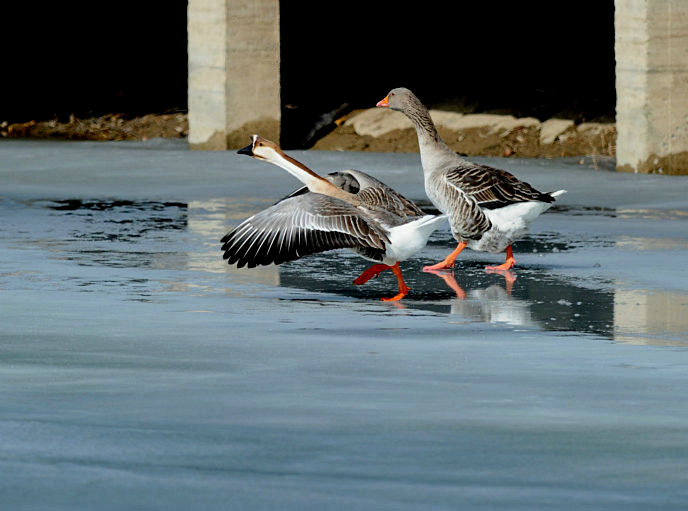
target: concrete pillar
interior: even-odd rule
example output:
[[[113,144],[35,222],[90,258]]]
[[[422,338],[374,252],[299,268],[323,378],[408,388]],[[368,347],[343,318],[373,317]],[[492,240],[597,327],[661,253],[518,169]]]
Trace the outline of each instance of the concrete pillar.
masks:
[[[617,170],[648,173],[688,174],[688,0],[615,0],[615,29],[617,116]]]
[[[279,141],[281,112],[280,93],[280,59],[279,0],[188,0],[188,47],[189,69],[188,99],[189,117],[189,144],[192,149],[230,149],[248,145],[250,133],[259,133],[270,140]]]

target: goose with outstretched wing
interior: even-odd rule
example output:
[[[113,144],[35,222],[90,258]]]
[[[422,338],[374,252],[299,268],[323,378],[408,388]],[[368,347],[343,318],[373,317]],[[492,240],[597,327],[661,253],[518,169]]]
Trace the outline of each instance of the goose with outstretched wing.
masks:
[[[321,177],[303,164],[283,152],[275,143],[253,134],[251,144],[238,152],[281,167],[301,181],[304,185],[270,207],[248,218],[222,238],[223,257],[232,265],[253,267],[258,265],[279,264],[313,254],[341,248],[351,249],[362,257],[376,263],[355,279],[354,284],[361,285],[385,270],[391,270],[397,278],[398,294],[382,300],[397,301],[409,292],[398,264],[421,250],[426,244],[429,237],[446,219],[446,215],[426,215],[414,203],[383,183],[363,172],[354,170],[343,170]]]

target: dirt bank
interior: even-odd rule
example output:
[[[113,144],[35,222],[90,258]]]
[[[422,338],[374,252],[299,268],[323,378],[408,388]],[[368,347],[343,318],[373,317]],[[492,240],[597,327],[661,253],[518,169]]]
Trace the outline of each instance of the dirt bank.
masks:
[[[542,122],[532,118],[516,118],[506,115],[476,114],[464,114],[449,112],[431,111],[440,134],[455,152],[466,155],[485,156],[551,157],[594,155],[614,156],[616,148],[616,131],[614,123],[584,123],[576,125],[573,121],[554,119]],[[354,112],[338,122],[338,127],[315,144],[314,149],[388,152],[417,152],[418,146],[416,134],[409,121],[400,113],[379,109],[372,109]]]
[[[128,118],[121,114],[111,114],[100,117],[88,118],[77,118],[73,115],[66,122],[55,119],[46,121],[34,121],[10,124],[6,122],[0,123],[0,136],[12,138],[43,138],[79,140],[146,140],[157,137],[168,138],[183,138],[188,136],[188,124],[187,113],[174,113],[170,114],[150,114],[138,117]]]
[[[557,157],[572,156],[615,156],[616,144],[616,130],[614,123],[587,123],[575,124],[572,120],[552,119],[543,122],[531,117],[519,118],[509,115],[483,114],[468,114],[438,110],[431,110],[440,134],[453,150],[461,154],[475,156]],[[0,123],[0,136],[15,138],[52,138],[78,140],[147,140],[153,138],[183,138],[188,136],[188,118],[186,113],[152,114],[130,118],[120,114],[114,114],[92,118],[77,118],[72,116],[66,121],[52,120],[10,124],[6,122]],[[355,111],[336,122],[337,127],[315,143],[313,149],[326,150],[392,152],[418,152],[417,137],[409,121],[399,112],[376,108]],[[241,141],[247,137],[242,133]]]

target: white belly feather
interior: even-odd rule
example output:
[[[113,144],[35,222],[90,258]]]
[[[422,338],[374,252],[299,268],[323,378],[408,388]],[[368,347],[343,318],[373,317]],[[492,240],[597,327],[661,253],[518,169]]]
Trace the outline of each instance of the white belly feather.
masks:
[[[384,263],[387,264],[393,264],[398,261],[403,261],[411,257],[424,248],[431,234],[445,222],[447,221],[447,215],[427,215],[415,221],[389,229],[389,236],[390,242],[387,246]]]
[[[496,253],[501,252],[527,232],[529,224],[553,204],[539,201],[527,201],[513,204],[493,210],[483,210],[492,223],[492,228],[483,234],[480,240],[472,240],[468,242],[468,247],[474,250]]]

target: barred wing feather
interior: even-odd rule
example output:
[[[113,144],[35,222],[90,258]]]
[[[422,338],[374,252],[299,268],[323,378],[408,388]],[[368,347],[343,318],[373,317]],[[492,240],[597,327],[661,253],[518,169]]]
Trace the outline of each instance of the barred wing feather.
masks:
[[[389,242],[386,231],[354,207],[341,200],[320,194],[307,192],[294,196],[290,196],[244,221],[222,239],[223,258],[230,264],[236,264],[240,268],[244,266],[253,267],[258,265],[279,264],[312,254],[342,248],[363,248],[368,250],[385,252],[385,244]]]
[[[549,203],[554,202],[554,198],[549,194],[540,192],[529,184],[518,179],[507,171],[486,166],[465,162],[465,164],[452,169],[446,173],[447,180],[455,187],[460,189],[466,194],[476,200],[480,207],[488,209],[495,209],[519,202],[538,201]]]
[[[458,187],[448,178],[447,174],[442,174],[435,178],[440,181],[435,186],[442,191],[443,198],[446,202],[446,211],[449,215],[450,224],[453,233],[459,235],[461,239],[480,239],[483,233],[489,230],[492,225],[489,219],[482,209],[476,199],[471,196]]]

